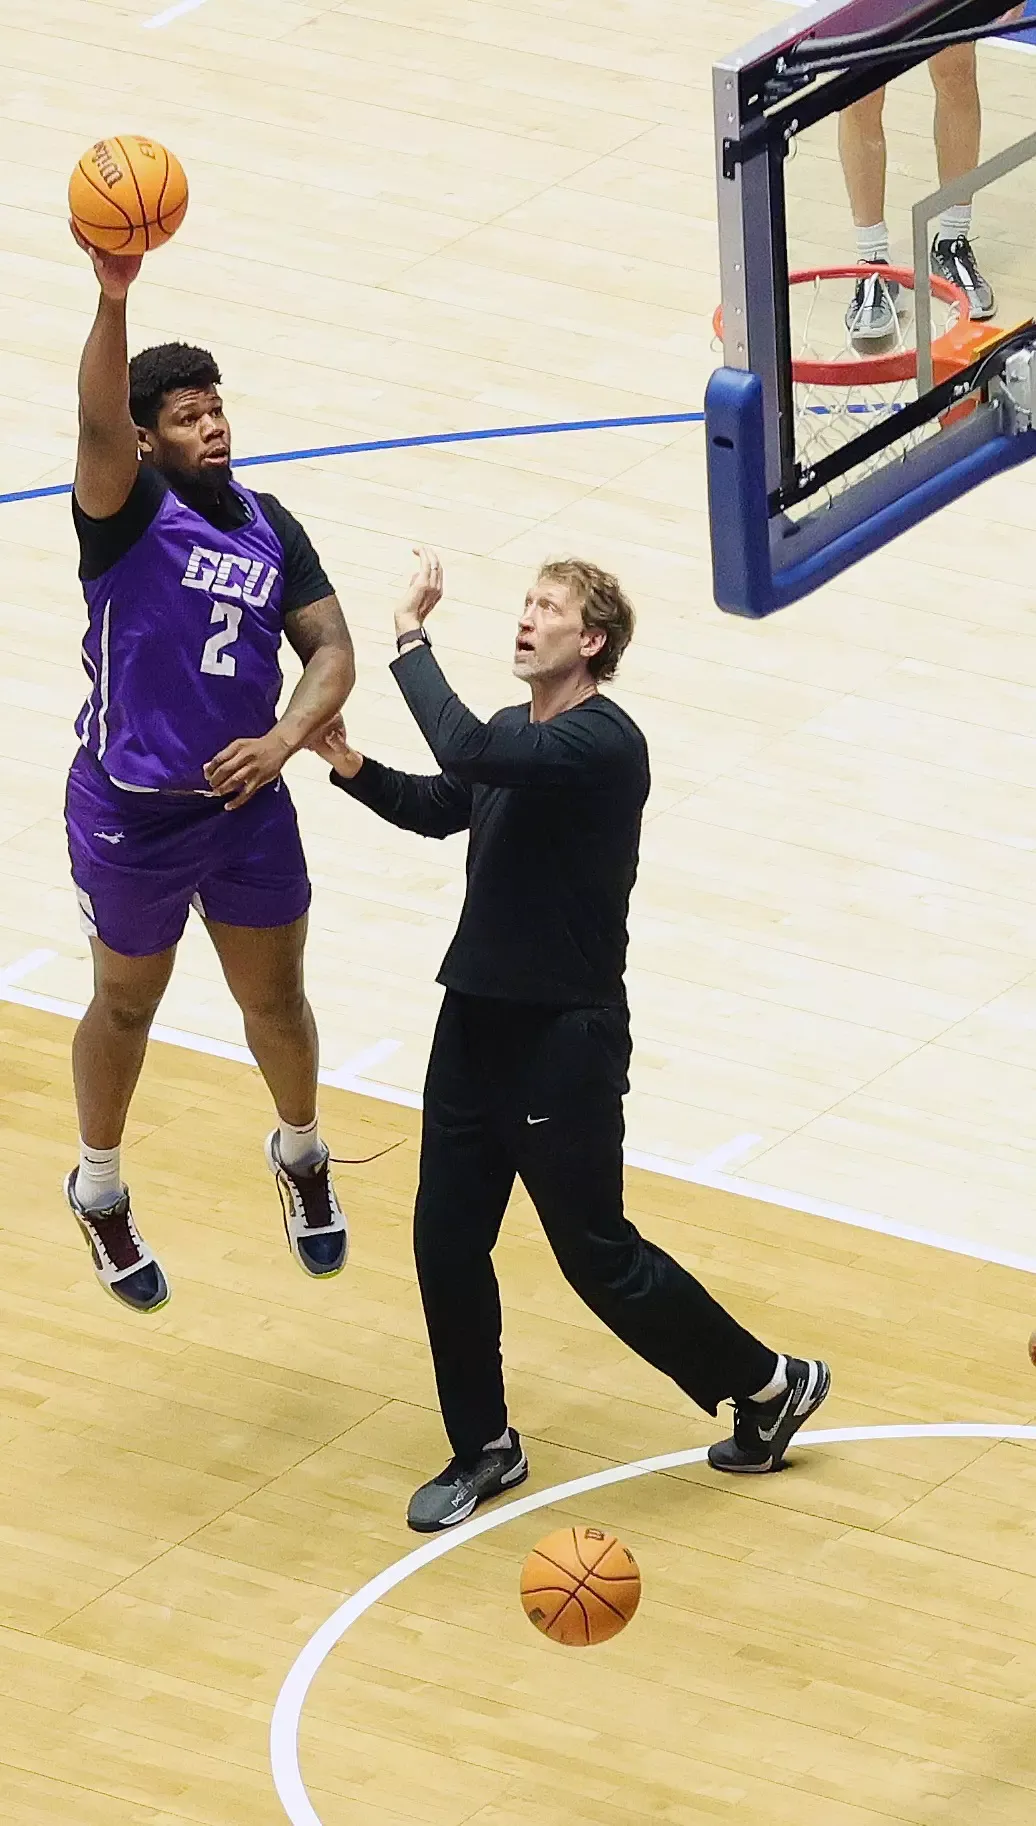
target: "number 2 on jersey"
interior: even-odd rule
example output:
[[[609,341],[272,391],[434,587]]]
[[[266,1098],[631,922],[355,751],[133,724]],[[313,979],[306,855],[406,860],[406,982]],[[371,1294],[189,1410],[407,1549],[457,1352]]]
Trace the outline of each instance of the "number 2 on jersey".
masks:
[[[210,636],[204,646],[200,668],[203,673],[225,677],[233,677],[236,672],[236,658],[226,650],[237,639],[243,612],[242,605],[228,602],[214,604],[212,608],[211,621],[213,625],[225,624]]]

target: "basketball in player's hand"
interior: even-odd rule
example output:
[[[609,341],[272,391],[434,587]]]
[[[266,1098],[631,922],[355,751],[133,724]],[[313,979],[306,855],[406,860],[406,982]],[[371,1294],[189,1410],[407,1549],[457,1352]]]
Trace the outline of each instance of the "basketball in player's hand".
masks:
[[[633,1617],[641,1597],[640,1571],[630,1550],[610,1534],[593,1527],[571,1527],[545,1537],[528,1555],[521,1573],[521,1602],[531,1622],[553,1640],[567,1646],[588,1646],[603,1642],[620,1632]]]
[[[79,160],[69,183],[69,205],[73,223],[90,246],[109,253],[140,255],[170,239],[182,222],[187,209],[188,191],[184,170],[175,156],[158,142],[138,135],[126,134],[96,142]]]

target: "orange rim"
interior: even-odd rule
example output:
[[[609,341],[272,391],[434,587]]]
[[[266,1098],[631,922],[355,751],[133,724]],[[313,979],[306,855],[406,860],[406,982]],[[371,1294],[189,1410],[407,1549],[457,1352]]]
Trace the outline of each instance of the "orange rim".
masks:
[[[841,359],[825,360],[802,357],[793,358],[792,375],[795,382],[833,388],[888,384],[914,380],[917,373],[917,351],[903,350],[858,359],[848,356]],[[789,274],[789,286],[829,280],[852,279],[857,281],[876,272],[908,289],[915,289],[915,275],[912,269],[898,266],[853,264],[826,268],[800,269]],[[970,306],[964,291],[933,274],[930,281],[932,294],[942,302],[958,307],[959,316],[955,324],[932,344],[933,363],[941,356],[952,358],[949,340],[960,323],[970,321]],[[713,315],[713,329],[718,338],[723,340],[723,310],[720,304]]]

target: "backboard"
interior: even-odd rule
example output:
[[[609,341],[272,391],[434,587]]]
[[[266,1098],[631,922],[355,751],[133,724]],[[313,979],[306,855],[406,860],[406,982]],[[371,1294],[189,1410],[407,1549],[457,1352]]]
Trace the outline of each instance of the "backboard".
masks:
[[[715,65],[714,93],[722,300],[715,322],[724,357],[706,392],[706,423],[715,595],[722,608],[758,618],[806,594],[986,478],[1036,454],[1033,408],[1036,391],[1036,246],[1030,201],[1036,145],[1036,60],[1030,39],[1036,19],[999,24],[1007,0],[817,0]],[[951,252],[960,222],[980,246],[982,291]],[[876,256],[863,225],[877,221],[886,218],[892,245]],[[971,62],[976,38],[984,122],[980,146]],[[887,176],[881,170],[882,134],[888,149]]]

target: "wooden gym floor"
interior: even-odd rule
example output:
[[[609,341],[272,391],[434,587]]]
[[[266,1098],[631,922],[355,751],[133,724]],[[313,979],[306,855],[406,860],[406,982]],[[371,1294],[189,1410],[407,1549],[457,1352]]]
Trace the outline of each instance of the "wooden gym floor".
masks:
[[[257,1140],[266,1116],[262,1085],[248,1068],[154,1046],[135,1113],[132,1170],[136,1200],[173,1281],[173,1303],[153,1324],[132,1324],[99,1290],[53,1192],[76,1139],[66,1077],[67,1021],[13,1008],[3,1015],[2,1131],[28,1160],[20,1203],[3,1200],[0,1308],[0,1818],[31,1826],[276,1826],[266,1747],[271,1709],[292,1659],[347,1594],[416,1545],[401,1519],[410,1490],[444,1455],[408,1250],[417,1114],[330,1091],[325,1109],[335,1153],[381,1160],[337,1172],[356,1230],[348,1273],[327,1288],[310,1284],[290,1262]],[[619,1826],[661,1818],[689,1826],[731,1817],[750,1826],[1023,1825],[1036,1796],[1031,1707],[1036,1670],[1036,1441],[880,1441],[810,1448],[782,1478],[730,1484],[695,1466],[545,1509],[449,1554],[367,1613],[322,1666],[303,1715],[302,1768],[323,1826]],[[633,1171],[629,1199],[635,1218],[768,1338],[833,1360],[837,1378],[824,1426],[1034,1421],[1036,1392],[1024,1348],[1034,1309],[1027,1275]],[[516,1200],[500,1247],[512,1411],[529,1439],[535,1490],[621,1462],[706,1443],[719,1429],[596,1325],[560,1279],[528,1207]],[[534,1635],[517,1602],[517,1570],[535,1538],[576,1518],[616,1529],[640,1559],[646,1594],[633,1626],[599,1651],[564,1651]]]
[[[359,747],[408,766],[429,765],[387,674],[391,603],[415,539],[439,545],[450,585],[435,637],[451,679],[478,710],[507,701],[510,627],[530,570],[547,554],[578,548],[618,569],[639,604],[640,630],[616,691],[649,734],[655,776],[632,926],[633,1150],[671,1171],[726,1178],[727,1191],[631,1170],[637,1217],[776,1344],[829,1354],[837,1376],[825,1426],[1032,1422],[1036,1396],[1025,1348],[1034,1306],[1032,1277],[980,1256],[1035,1258],[1031,1215],[1036,1132],[1036,475],[1001,479],[813,599],[757,628],[720,617],[710,605],[701,428],[671,423],[319,458],[244,471],[307,521],[356,632],[361,674],[349,721]],[[134,1324],[97,1290],[59,1195],[76,1137],[68,1083],[69,1014],[89,993],[68,881],[59,806],[79,700],[81,616],[66,498],[0,499],[0,1247],[0,1817],[25,1826],[274,1826],[267,1742],[271,1706],[295,1654],[342,1598],[414,1545],[401,1520],[408,1491],[444,1454],[407,1251],[417,1115],[412,1111],[437,998],[432,979],[460,903],[463,845],[422,846],[333,795],[307,756],[290,773],[316,880],[310,978],[329,1072],[379,1081],[380,1100],[327,1088],[325,1118],[337,1154],[383,1158],[338,1172],[357,1227],[353,1262],[335,1287],[311,1287],[287,1258],[260,1147],[268,1110],[255,1074],[229,1057],[242,1038],[201,931],[189,930],[162,1019],[201,1051],[155,1045],[127,1139],[134,1194],[174,1282],[174,1303],[153,1325]],[[68,484],[74,447],[74,367],[93,309],[93,280],[64,230],[64,184],[84,144],[125,127],[169,140],[192,180],[192,208],[176,242],[149,259],[133,300],[133,343],[176,336],[211,344],[221,359],[239,454],[699,408],[709,370],[716,271],[709,62],[785,12],[751,0],[219,0],[152,27],[156,0],[42,0],[0,20],[0,496]],[[647,1595],[635,1625],[612,1646],[575,1658],[536,1639],[516,1603],[517,1567],[554,1507],[455,1550],[366,1614],[320,1669],[303,1717],[303,1769],[324,1826],[537,1826],[794,1822],[796,1826],[1012,1826],[1032,1818],[1036,1461],[1030,1444],[926,1439],[817,1446],[780,1480],[720,1486],[697,1466],[615,1488],[562,1513],[615,1526],[642,1560]],[[534,1449],[534,1486],[709,1440],[718,1429],[619,1349],[569,1297],[521,1203],[500,1249],[514,1413]],[[852,247],[831,145],[817,141],[794,164],[792,226],[799,254],[841,261]],[[934,183],[927,77],[919,72],[890,100],[891,218],[900,251],[907,204]],[[1008,188],[979,211],[979,251],[1012,301],[1036,297],[1027,210]],[[1036,58],[982,51],[987,152],[1031,125]],[[782,1199],[966,1243],[971,1259],[781,1206]]]

